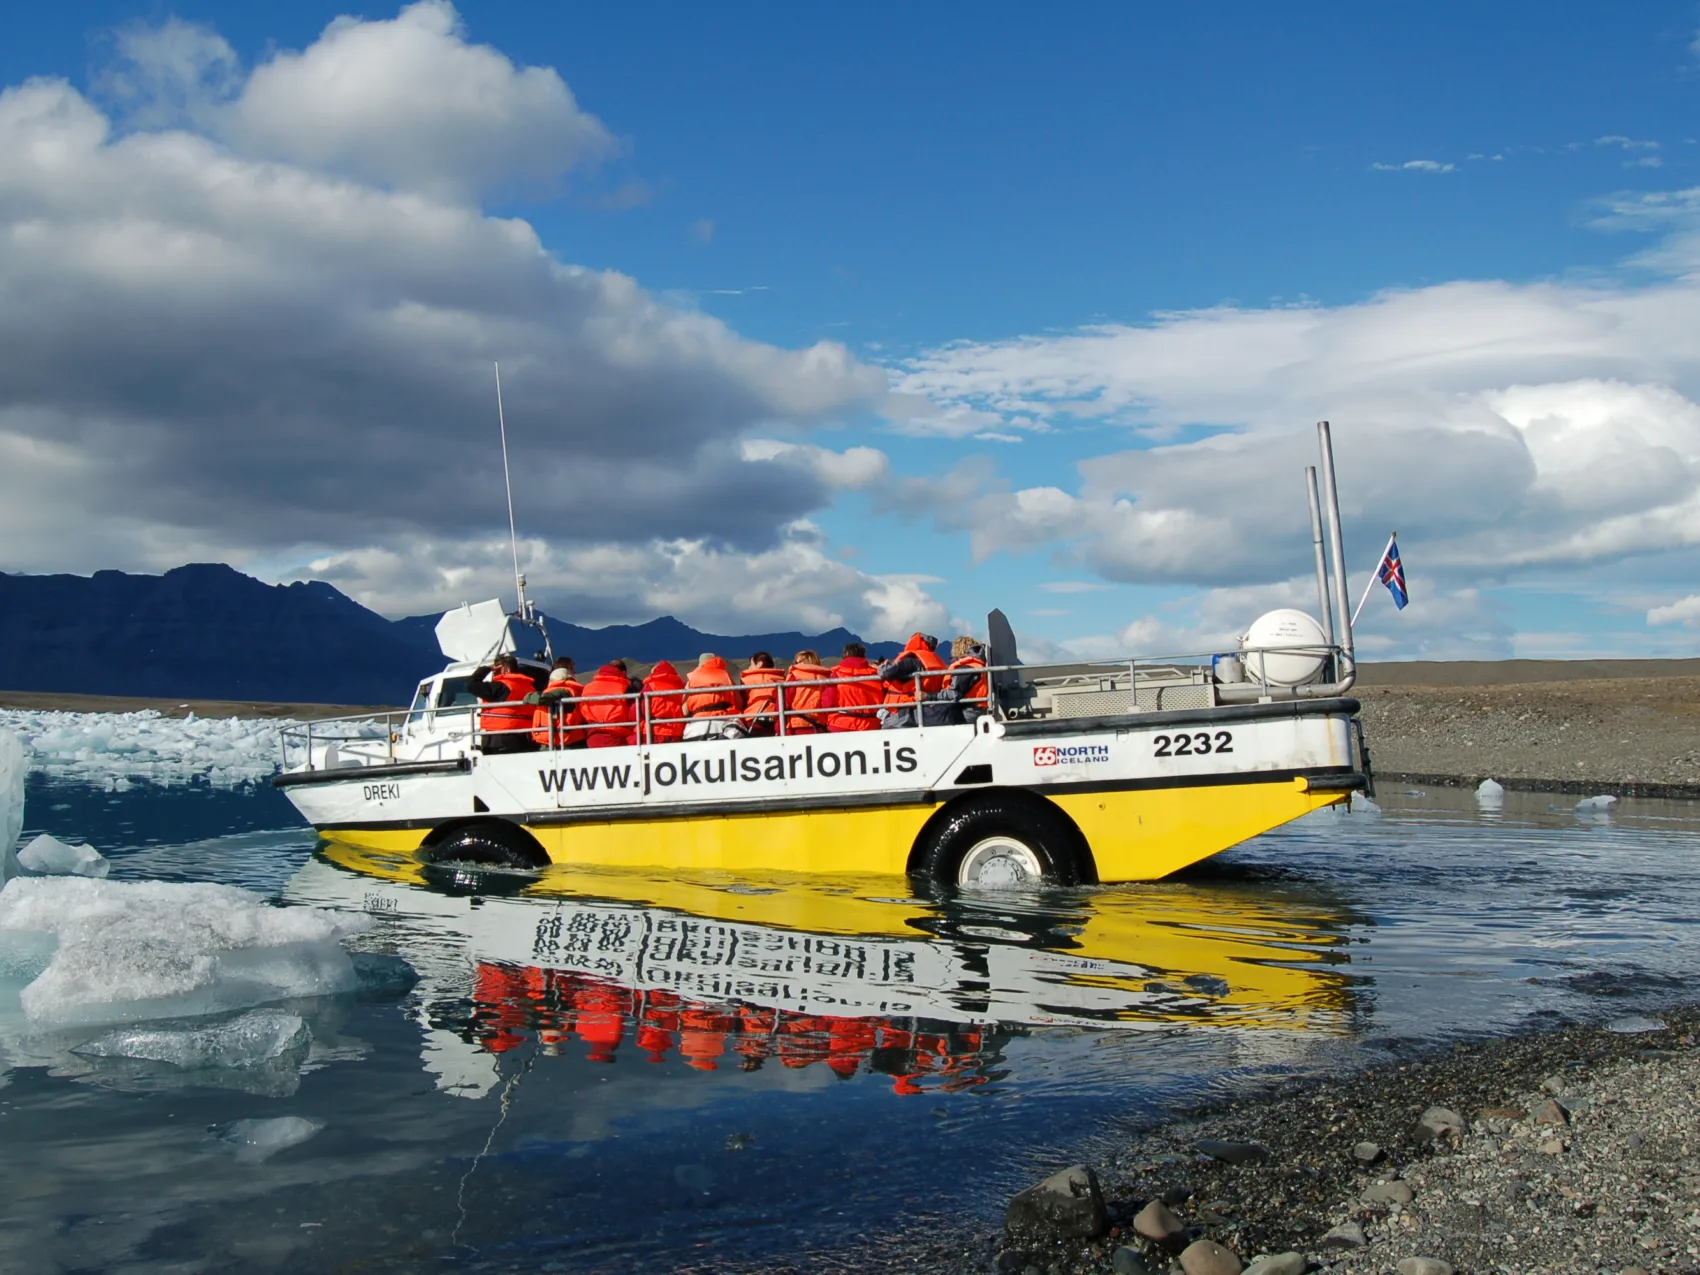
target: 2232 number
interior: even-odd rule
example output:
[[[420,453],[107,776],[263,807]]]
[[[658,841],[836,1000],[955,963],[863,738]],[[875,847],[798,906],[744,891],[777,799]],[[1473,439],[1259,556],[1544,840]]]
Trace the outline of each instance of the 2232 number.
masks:
[[[1218,731],[1213,735],[1209,732],[1198,732],[1193,734],[1157,735],[1153,738],[1156,757],[1186,756],[1231,753],[1233,749],[1231,731]]]

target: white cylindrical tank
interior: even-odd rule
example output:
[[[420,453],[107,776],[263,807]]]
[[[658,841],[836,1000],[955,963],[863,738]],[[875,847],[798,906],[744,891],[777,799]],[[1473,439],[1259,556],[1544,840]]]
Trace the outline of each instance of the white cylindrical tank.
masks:
[[[1241,643],[1247,680],[1285,687],[1301,686],[1316,681],[1327,665],[1327,644],[1321,625],[1310,614],[1294,609],[1277,609],[1264,614],[1254,621]],[[1256,648],[1300,648],[1261,654]]]

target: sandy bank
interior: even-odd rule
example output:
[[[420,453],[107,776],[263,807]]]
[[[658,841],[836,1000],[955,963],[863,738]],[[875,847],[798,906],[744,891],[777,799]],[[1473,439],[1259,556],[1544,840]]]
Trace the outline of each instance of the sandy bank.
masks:
[[[1420,782],[1471,782],[1490,776],[1509,786],[1576,792],[1655,796],[1700,796],[1700,676],[1665,676],[1517,683],[1495,686],[1362,685],[1354,691],[1363,705],[1363,719],[1377,774]]]

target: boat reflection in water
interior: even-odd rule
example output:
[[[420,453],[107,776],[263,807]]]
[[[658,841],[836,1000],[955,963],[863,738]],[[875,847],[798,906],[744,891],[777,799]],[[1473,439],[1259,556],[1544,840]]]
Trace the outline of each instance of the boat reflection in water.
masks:
[[[1351,919],[1338,907],[1230,886],[1175,884],[911,897],[907,881],[658,876],[638,871],[554,867],[539,875],[425,867],[412,859],[327,843],[287,889],[292,901],[364,910],[381,920],[371,938],[410,960],[420,977],[414,1010],[425,1032],[425,1063],[443,1089],[472,1098],[488,1093],[502,1077],[501,1057],[532,1040],[543,1055],[579,1054],[593,1062],[675,1062],[700,1071],[822,1067],[846,1079],[863,1072],[888,1076],[899,1095],[972,1088],[994,1076],[1010,1039],[1036,1028],[1119,1030],[1208,1026],[1255,1032],[1346,1032],[1352,1000],[1341,948]]]

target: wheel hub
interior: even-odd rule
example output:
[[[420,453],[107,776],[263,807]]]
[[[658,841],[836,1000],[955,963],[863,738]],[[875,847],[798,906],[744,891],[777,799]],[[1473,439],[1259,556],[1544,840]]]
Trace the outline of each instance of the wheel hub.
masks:
[[[995,835],[981,840],[969,849],[962,859],[957,874],[957,885],[978,888],[1010,888],[1040,883],[1043,879],[1043,869],[1037,853],[1025,843],[1009,835]]]

